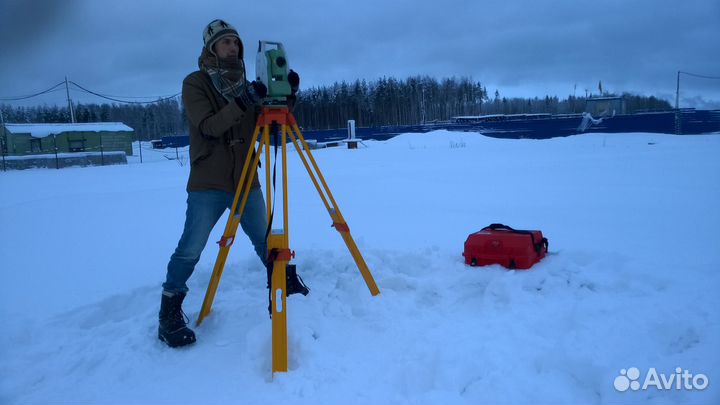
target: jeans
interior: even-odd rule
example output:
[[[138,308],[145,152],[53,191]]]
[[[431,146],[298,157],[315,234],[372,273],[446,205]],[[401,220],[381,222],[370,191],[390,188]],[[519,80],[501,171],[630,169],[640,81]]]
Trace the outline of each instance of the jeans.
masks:
[[[188,193],[186,218],[183,232],[176,249],[172,255],[168,264],[166,280],[163,284],[163,290],[174,293],[186,293],[188,289],[186,283],[192,274],[213,228],[226,209],[230,209],[234,198],[234,193],[217,190],[208,190]],[[241,227],[252,243],[256,253],[264,264],[267,257],[267,243],[266,239],[267,225],[267,218],[265,202],[260,188],[253,188],[250,192],[240,223]]]

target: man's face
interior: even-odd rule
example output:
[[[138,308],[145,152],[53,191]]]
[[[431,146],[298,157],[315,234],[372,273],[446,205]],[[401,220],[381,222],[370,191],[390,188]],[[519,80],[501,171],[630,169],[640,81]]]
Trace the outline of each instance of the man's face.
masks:
[[[232,57],[237,58],[239,53],[239,39],[233,36],[225,36],[217,41],[213,46],[216,54],[220,58],[230,58]]]

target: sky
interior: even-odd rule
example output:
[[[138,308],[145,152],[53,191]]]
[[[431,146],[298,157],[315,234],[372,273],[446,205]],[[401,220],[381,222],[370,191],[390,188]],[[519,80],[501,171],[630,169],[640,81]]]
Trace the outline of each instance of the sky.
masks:
[[[720,0],[617,0],[595,1],[579,0],[395,1],[274,1],[270,7],[267,2],[200,1],[0,0],[0,99],[39,93],[67,79],[95,92],[112,96],[153,98],[180,93],[183,78],[197,68],[204,25],[218,17],[236,26],[245,46],[244,54],[249,76],[253,76],[258,40],[268,40],[284,42],[290,66],[301,74],[301,88],[328,85],[338,81],[373,80],[384,77],[404,78],[415,75],[429,75],[436,78],[469,77],[483,84],[491,95],[533,97],[597,94],[599,81],[605,91],[660,96],[674,104],[678,71],[720,78]],[[720,79],[705,79],[681,73],[681,107],[720,108]],[[49,94],[22,101],[12,101],[13,105],[67,104],[65,87],[61,86]],[[97,102],[107,101],[71,88],[70,96],[75,102]]]

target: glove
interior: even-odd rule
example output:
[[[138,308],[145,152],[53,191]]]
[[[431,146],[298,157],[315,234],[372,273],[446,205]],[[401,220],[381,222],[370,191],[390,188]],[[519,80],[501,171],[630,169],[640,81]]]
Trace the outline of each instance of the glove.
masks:
[[[300,79],[298,73],[291,69],[290,70],[288,74],[288,82],[291,88],[291,93],[294,95],[299,89]]]
[[[254,100],[255,104],[261,103],[263,99],[267,96],[267,88],[263,82],[259,81],[252,81],[249,86],[248,92]]]
[[[261,81],[254,81],[245,86],[245,87],[238,97],[235,97],[235,101],[242,111],[245,112],[249,106],[255,105],[257,106],[261,105],[263,100],[267,95],[267,88]]]

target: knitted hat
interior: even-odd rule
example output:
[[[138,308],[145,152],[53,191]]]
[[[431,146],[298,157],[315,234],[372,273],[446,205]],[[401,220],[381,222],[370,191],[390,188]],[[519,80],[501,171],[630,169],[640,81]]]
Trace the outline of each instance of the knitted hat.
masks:
[[[203,38],[205,46],[209,51],[214,53],[212,46],[220,39],[227,36],[234,36],[240,41],[239,34],[233,26],[224,21],[219,19],[215,19],[207,25],[203,31]],[[241,53],[242,51],[242,44],[241,46]]]

